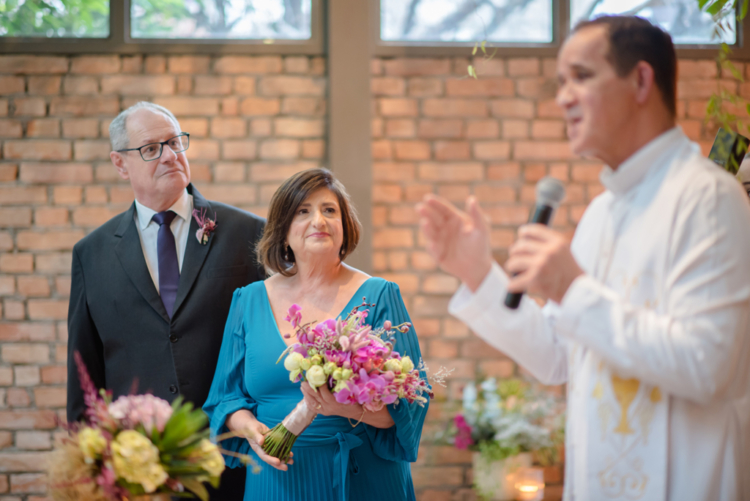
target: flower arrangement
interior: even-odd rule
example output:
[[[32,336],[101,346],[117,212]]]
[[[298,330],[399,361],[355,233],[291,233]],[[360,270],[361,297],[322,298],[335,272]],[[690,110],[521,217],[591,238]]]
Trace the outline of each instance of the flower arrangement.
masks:
[[[179,398],[171,405],[165,400],[149,395],[122,396],[112,403],[110,393],[96,389],[84,365],[80,353],[74,354],[84,395],[86,424],[68,424],[70,436],[64,439],[61,447],[54,451],[50,462],[49,479],[51,496],[56,501],[125,501],[144,495],[165,494],[186,497],[198,497],[204,501],[208,500],[208,493],[202,482],[208,482],[216,488],[225,465],[221,450],[209,440],[208,420],[205,414]]]
[[[456,448],[477,451],[488,462],[503,460],[523,452],[532,452],[538,462],[545,465],[555,463],[558,459],[558,449],[564,438],[564,399],[543,392],[529,382],[516,378],[498,380],[489,377],[477,385],[469,384],[463,390],[462,410],[449,424],[447,438]]]
[[[201,210],[195,209],[193,211],[193,216],[199,227],[196,233],[196,238],[201,245],[206,245],[211,235],[215,230],[217,225],[216,220],[208,218],[206,214],[206,210],[205,208]]]
[[[402,398],[411,403],[416,402],[422,406],[433,395],[426,379],[420,376],[420,371],[425,369],[422,363],[418,368],[411,359],[394,351],[395,339],[392,334],[397,330],[405,334],[411,326],[408,322],[394,327],[390,321],[385,321],[383,326],[374,330],[364,323],[368,313],[368,309],[360,310],[368,304],[364,303],[357,307],[344,319],[329,319],[314,326],[310,323],[302,324],[300,307],[295,304],[289,308],[286,320],[292,324],[298,341],[281,354],[279,361],[286,355],[284,363],[292,382],[307,381],[314,390],[326,384],[339,403],[361,405],[368,411],[379,411],[384,405],[396,403]],[[263,450],[271,456],[286,460],[297,437],[311,424],[317,413],[302,400],[286,418],[269,432],[264,441]],[[285,334],[284,338],[290,338],[292,334]],[[436,374],[439,383],[441,376]]]

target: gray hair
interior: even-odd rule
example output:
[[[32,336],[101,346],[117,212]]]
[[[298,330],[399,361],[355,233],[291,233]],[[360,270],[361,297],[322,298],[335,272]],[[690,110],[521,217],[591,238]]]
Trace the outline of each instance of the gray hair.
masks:
[[[129,138],[127,134],[126,123],[128,117],[133,113],[141,109],[146,109],[153,112],[163,114],[174,123],[178,131],[181,131],[179,123],[173,113],[164,107],[150,102],[142,101],[131,106],[119,114],[111,123],[109,127],[110,140],[112,149],[114,151],[125,149],[128,147]]]

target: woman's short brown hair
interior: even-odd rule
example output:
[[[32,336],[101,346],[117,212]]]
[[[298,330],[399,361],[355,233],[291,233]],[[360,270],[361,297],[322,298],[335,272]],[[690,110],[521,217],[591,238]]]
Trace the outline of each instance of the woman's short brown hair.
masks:
[[[287,252],[285,244],[290,227],[298,207],[314,192],[321,188],[327,188],[337,196],[341,214],[343,230],[343,242],[339,254],[342,261],[354,251],[359,241],[361,226],[349,196],[344,187],[328,169],[316,168],[300,172],[287,179],[275,192],[270,203],[267,223],[263,236],[256,246],[257,260],[271,273],[279,273],[285,276],[292,276],[297,272],[292,267],[296,259],[291,249]]]

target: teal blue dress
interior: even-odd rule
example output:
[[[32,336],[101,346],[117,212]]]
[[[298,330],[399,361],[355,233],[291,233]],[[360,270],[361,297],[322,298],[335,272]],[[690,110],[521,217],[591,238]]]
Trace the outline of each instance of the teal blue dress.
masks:
[[[255,474],[248,469],[244,500],[303,501],[385,501],[416,500],[409,463],[416,461],[418,448],[427,407],[402,400],[387,407],[396,425],[386,429],[379,429],[360,422],[355,428],[345,417],[319,415],[293,445],[294,461],[287,471],[280,471],[260,461],[244,439],[234,438],[222,442],[222,448],[249,455],[261,464],[261,472]],[[208,398],[203,408],[209,417],[213,435],[229,431],[224,424],[228,416],[240,409],[249,409],[260,422],[271,428],[283,420],[302,398],[300,383],[290,382],[287,370],[277,360],[286,347],[276,324],[263,281],[256,282],[235,291],[226,326],[216,372]],[[366,322],[375,327],[381,326],[386,319],[397,325],[410,320],[397,285],[374,276],[363,283],[341,313],[342,318],[365,300],[371,305]],[[422,358],[414,328],[405,333],[396,333],[395,351],[409,356],[417,365]],[[244,467],[236,457],[225,456],[228,467]],[[303,321],[324,320],[305,318],[303,310]]]

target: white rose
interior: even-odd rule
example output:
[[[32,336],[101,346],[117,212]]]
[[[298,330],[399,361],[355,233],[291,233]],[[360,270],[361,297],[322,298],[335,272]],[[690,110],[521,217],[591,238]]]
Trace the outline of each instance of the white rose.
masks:
[[[414,364],[410,358],[410,357],[406,356],[401,358],[401,368],[403,373],[408,373],[414,369]]]
[[[300,363],[304,358],[300,353],[294,352],[287,356],[284,362],[284,366],[289,372],[294,371],[300,369]]]
[[[390,359],[386,361],[384,365],[386,371],[391,371],[395,373],[400,373],[402,370],[402,366],[401,362],[397,359],[393,358],[395,359]]]
[[[325,384],[327,380],[327,377],[323,368],[318,365],[313,365],[306,373],[306,378],[311,387],[316,388],[321,386]]]

